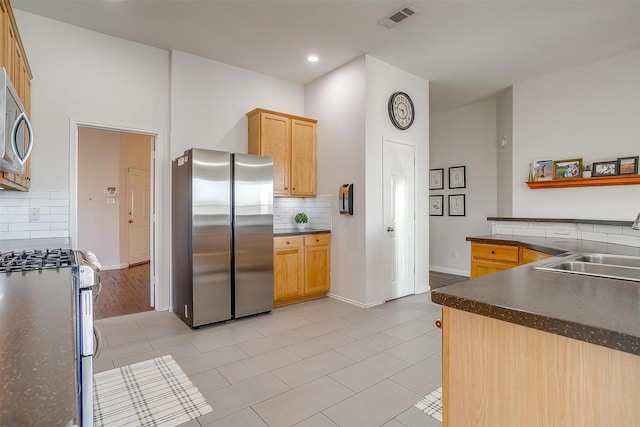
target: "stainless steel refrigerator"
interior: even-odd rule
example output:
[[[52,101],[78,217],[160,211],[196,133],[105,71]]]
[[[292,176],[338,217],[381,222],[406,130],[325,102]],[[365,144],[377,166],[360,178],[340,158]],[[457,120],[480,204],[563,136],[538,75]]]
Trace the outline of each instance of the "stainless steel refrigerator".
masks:
[[[190,149],[172,162],[172,299],[174,312],[192,328],[230,319],[270,311],[273,307],[273,163],[270,157],[232,153],[201,149]]]

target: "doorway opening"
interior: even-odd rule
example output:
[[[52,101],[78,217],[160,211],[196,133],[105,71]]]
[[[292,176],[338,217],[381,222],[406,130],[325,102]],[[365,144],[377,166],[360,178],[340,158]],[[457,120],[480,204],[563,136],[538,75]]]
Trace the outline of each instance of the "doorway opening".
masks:
[[[153,166],[154,136],[121,130],[82,126],[78,126],[76,205],[76,248],[93,251],[102,264],[100,277],[103,288],[100,298],[95,302],[94,314],[97,319],[154,310],[153,254]]]

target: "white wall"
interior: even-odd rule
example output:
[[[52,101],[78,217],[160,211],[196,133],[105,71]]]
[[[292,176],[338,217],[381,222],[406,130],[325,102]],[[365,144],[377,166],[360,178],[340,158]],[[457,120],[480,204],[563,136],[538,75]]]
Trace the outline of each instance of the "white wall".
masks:
[[[386,231],[383,222],[382,150],[384,138],[402,141],[415,146],[416,157],[416,293],[428,290],[428,228],[426,183],[429,153],[429,93],[428,82],[369,56],[364,56],[316,80],[306,87],[305,110],[308,116],[318,119],[318,193],[331,194],[337,200],[339,187],[347,183],[354,183],[354,216],[344,216],[339,214],[334,203],[332,210],[331,295],[368,307],[384,302],[384,268],[383,245]],[[400,131],[391,124],[387,112],[387,105],[390,94],[400,90],[407,92],[412,97],[417,115],[413,125],[408,131]]]
[[[430,268],[435,271],[468,276],[470,267],[470,244],[466,240],[466,236],[491,234],[491,224],[485,219],[489,216],[495,216],[497,208],[497,178],[498,174],[496,134],[496,99],[485,101],[431,115],[430,144],[430,168],[444,168],[445,182],[445,190],[430,190],[431,195],[444,195],[444,216],[430,216]],[[448,167],[466,165],[466,189],[449,189]],[[448,216],[448,196],[452,194],[466,194],[466,217]]]
[[[301,85],[179,51],[173,50],[171,56],[171,159],[176,158],[189,148],[202,148],[233,152],[247,153],[248,127],[246,113],[256,108],[263,108],[297,115],[304,116],[304,89]]]
[[[365,265],[366,242],[365,237],[365,164],[364,160],[365,140],[365,92],[366,88],[365,57],[363,56],[305,86],[305,111],[309,117],[317,119],[317,167],[318,193],[331,195],[337,202],[339,186],[348,183],[354,183],[354,216],[340,215],[337,210],[337,203],[333,203],[331,214],[332,231],[331,244],[331,294],[364,305],[366,288]]]
[[[428,291],[429,229],[428,204],[429,134],[429,82],[367,55],[366,62],[365,157],[366,267],[366,289],[365,302],[367,306],[384,302],[385,275],[384,270],[384,247],[387,232],[383,219],[383,140],[403,141],[415,147],[416,192],[415,253],[415,265],[416,269],[415,282],[416,292]],[[411,96],[415,109],[415,119],[412,127],[405,131],[401,131],[394,127],[389,119],[387,108],[390,95],[397,91],[403,91]]]
[[[32,83],[32,118],[35,140],[31,160],[32,190],[36,192],[66,191],[73,199],[76,189],[70,189],[70,176],[75,167],[70,161],[75,155],[70,149],[70,141],[76,133],[69,124],[73,121],[147,131],[159,134],[156,143],[156,159],[161,167],[157,170],[159,186],[159,228],[161,235],[158,243],[157,271],[160,291],[156,294],[156,308],[164,309],[168,308],[170,283],[169,268],[169,216],[162,213],[170,211],[170,198],[162,196],[170,194],[170,171],[168,159],[169,146],[167,137],[169,127],[169,52],[90,31],[15,9],[16,18],[34,76]],[[88,218],[78,218],[78,223],[92,220]]]
[[[512,215],[513,204],[512,200],[513,188],[513,88],[510,87],[496,98],[496,118],[497,140],[497,172],[497,215],[503,217],[507,217]]]
[[[513,88],[513,216],[525,217],[580,218],[622,220],[632,220],[640,209],[640,186],[621,186],[531,190],[525,184],[528,174],[528,162],[543,157],[555,160],[581,158],[587,163],[598,161],[614,160],[619,157],[640,155],[640,50],[629,53],[595,62],[580,67],[515,84]]]
[[[78,239],[77,248],[89,250],[94,252],[104,267],[120,266],[120,210],[121,199],[117,200],[115,204],[108,204],[103,192],[107,186],[116,186],[122,192],[120,177],[120,135],[116,132],[111,132],[87,128],[80,128],[78,136],[78,158],[82,160],[78,165],[78,193],[77,202],[79,218],[92,219],[80,221],[78,225]]]

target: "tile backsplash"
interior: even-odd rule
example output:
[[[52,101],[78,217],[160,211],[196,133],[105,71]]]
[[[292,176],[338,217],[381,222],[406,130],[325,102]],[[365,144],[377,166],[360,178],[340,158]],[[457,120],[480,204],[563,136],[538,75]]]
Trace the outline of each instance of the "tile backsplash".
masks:
[[[67,237],[69,236],[69,191],[30,191],[28,192],[0,192],[0,240]]]
[[[307,213],[309,220],[306,227],[317,229],[331,229],[331,195],[321,195],[314,198],[284,198],[278,197],[274,198],[273,214],[274,218],[274,230],[280,230],[295,227],[294,217],[297,213],[302,212]]]
[[[567,222],[557,222],[491,221],[492,234],[513,235],[555,238],[580,239],[629,246],[640,247],[640,231],[634,230],[629,226],[591,224],[587,224]]]

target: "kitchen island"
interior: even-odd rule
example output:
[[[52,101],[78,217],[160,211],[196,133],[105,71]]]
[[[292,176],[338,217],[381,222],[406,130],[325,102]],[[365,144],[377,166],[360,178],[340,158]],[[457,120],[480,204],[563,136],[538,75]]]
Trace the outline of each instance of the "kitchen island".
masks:
[[[432,291],[432,301],[443,306],[443,393],[445,426],[474,425],[640,425],[640,414],[636,402],[640,392],[640,284],[628,281],[596,278],[534,270],[532,266],[550,261],[544,260]],[[535,250],[555,255],[568,251],[575,251],[630,255],[640,255],[640,248],[571,239],[508,236],[483,236],[467,239],[485,243],[523,245]]]

